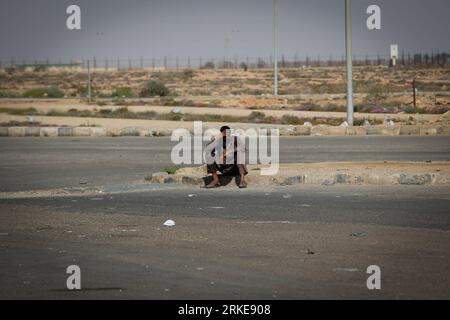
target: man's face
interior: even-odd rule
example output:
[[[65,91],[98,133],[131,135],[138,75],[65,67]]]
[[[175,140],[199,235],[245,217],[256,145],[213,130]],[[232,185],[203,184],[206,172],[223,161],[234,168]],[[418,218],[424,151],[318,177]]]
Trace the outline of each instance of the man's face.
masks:
[[[222,131],[222,135],[223,137],[228,136],[230,136],[231,132],[231,130],[229,129],[225,129],[227,130]]]

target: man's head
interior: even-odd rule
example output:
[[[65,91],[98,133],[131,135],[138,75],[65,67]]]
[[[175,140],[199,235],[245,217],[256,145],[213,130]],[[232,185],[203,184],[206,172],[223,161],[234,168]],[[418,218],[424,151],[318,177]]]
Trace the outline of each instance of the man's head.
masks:
[[[229,126],[222,126],[220,129],[221,134],[222,132],[222,136],[230,135],[230,130],[231,130]]]

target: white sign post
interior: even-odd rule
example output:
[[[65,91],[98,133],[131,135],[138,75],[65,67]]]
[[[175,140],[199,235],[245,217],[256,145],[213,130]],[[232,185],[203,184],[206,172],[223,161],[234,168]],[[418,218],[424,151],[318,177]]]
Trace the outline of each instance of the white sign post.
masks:
[[[398,58],[398,45],[396,44],[394,44],[390,46],[390,52],[391,64],[394,68],[396,66],[396,62]]]

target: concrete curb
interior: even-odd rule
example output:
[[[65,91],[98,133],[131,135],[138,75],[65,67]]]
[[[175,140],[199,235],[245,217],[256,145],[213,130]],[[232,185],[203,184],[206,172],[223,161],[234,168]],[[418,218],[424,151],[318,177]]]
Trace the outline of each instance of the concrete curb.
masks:
[[[275,176],[263,176],[251,170],[246,179],[251,186],[282,186],[305,185],[325,185],[329,186],[338,185],[418,185],[422,186],[429,185],[450,185],[450,162],[443,165],[444,170],[437,169],[431,170],[425,167],[421,170],[390,170],[387,173],[380,169],[375,170],[347,169],[325,170],[309,169],[303,169],[296,172],[291,171],[286,173],[281,172]],[[195,186],[203,186],[211,181],[211,177],[207,176],[204,167],[199,167],[197,172],[183,172],[170,175],[165,172],[161,172],[155,173],[144,180],[154,183],[165,184],[176,183]],[[237,178],[221,176],[222,185],[234,185],[238,183]]]
[[[359,127],[338,127],[319,125],[321,126],[289,126],[281,128],[274,126],[273,128],[279,128],[281,136],[352,136],[381,135],[386,136],[409,135],[421,135],[425,136],[432,135],[450,135],[450,125],[432,125],[410,126],[381,126]],[[108,136],[112,137],[123,136],[149,137],[160,136],[171,136],[173,130],[158,130],[148,127],[132,127],[115,128],[93,127],[40,127],[30,126],[26,127],[20,126],[13,126],[11,127],[0,127],[0,137],[70,137],[74,136],[79,137],[103,137]],[[261,128],[268,129],[272,128],[270,125],[265,125]],[[244,131],[246,126],[243,126]]]

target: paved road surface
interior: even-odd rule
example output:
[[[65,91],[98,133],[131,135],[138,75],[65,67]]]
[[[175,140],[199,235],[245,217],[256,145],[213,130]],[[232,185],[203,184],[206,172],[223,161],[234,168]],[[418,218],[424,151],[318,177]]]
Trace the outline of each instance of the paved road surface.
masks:
[[[140,179],[149,174],[172,166],[170,159],[170,152],[175,143],[170,142],[170,138],[131,138],[0,138],[0,191],[13,191],[58,188],[71,186],[116,184]],[[308,137],[280,138],[280,162],[369,161],[381,161],[385,160],[402,161],[424,161],[428,160],[445,161],[450,160],[450,136],[420,137],[395,137],[372,136],[368,137]]]
[[[0,199],[0,298],[57,298],[246,299],[358,298],[362,299],[449,298],[450,242],[450,191],[449,187],[425,186],[305,186],[207,190],[182,186],[150,185],[147,191],[110,193],[72,197],[48,197]],[[169,155],[171,144],[167,138],[122,138],[82,139],[0,138],[0,191],[46,189],[71,186],[84,187],[106,185],[116,192],[114,186],[142,179],[144,175],[170,166]],[[281,160],[285,162],[380,160],[425,161],[450,159],[449,137],[306,137],[302,138],[282,138],[281,143]],[[77,263],[82,269],[82,291],[66,291],[66,267]],[[366,286],[366,268],[374,263],[382,268],[382,291],[369,291]],[[169,228],[161,226],[166,219],[176,220],[176,226]]]
[[[0,298],[138,298],[161,299],[258,299],[361,298],[365,299],[394,298],[449,298],[450,238],[450,193],[447,187],[355,187],[299,186],[248,190],[205,190],[188,188],[164,189],[138,193],[90,196],[0,200]],[[66,267],[71,264],[81,265],[83,279],[82,292],[65,291]],[[382,268],[382,291],[369,291],[366,287],[366,268],[374,263]],[[167,219],[176,220],[175,227],[168,228],[161,225]]]

